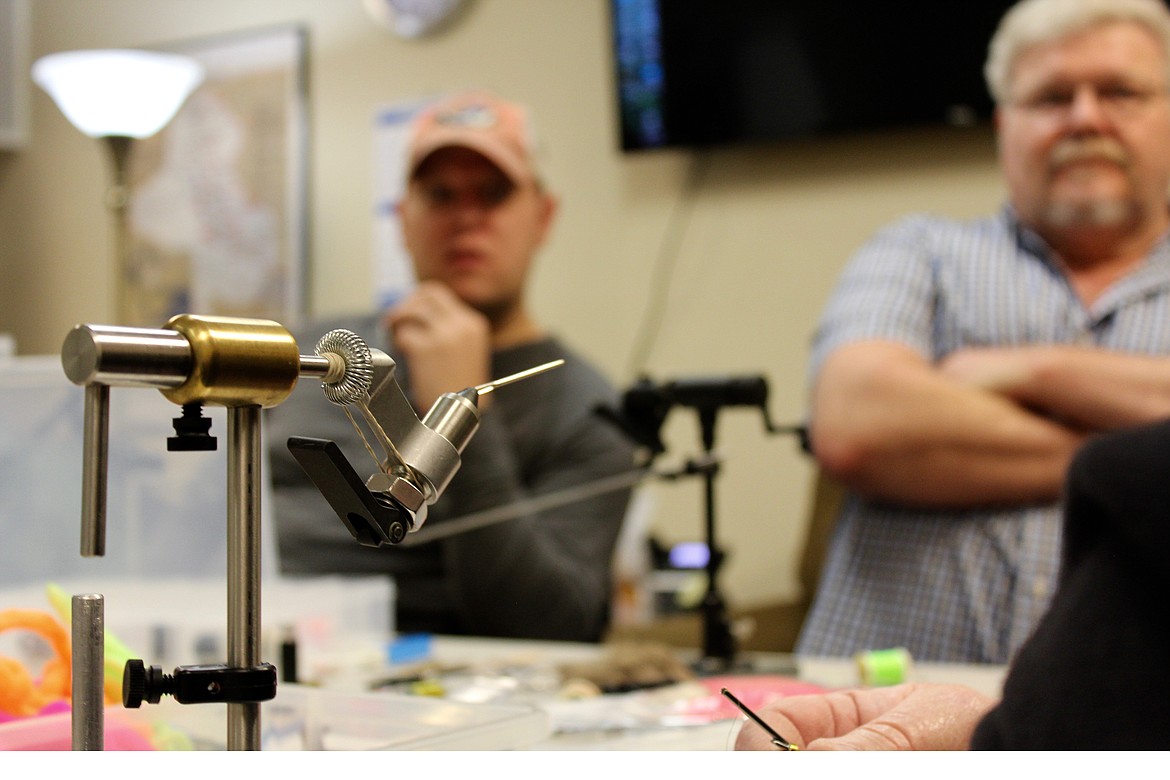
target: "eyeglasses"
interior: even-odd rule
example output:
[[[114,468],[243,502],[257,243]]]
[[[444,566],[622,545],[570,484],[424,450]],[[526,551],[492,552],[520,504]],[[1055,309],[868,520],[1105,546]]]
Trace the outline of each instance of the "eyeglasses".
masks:
[[[1110,117],[1121,118],[1138,115],[1155,101],[1168,95],[1166,88],[1152,88],[1120,83],[1110,84],[1064,84],[1047,87],[1030,96],[1014,102],[1014,106],[1039,116],[1054,118],[1063,118],[1071,112],[1083,88],[1090,90],[1098,107]]]

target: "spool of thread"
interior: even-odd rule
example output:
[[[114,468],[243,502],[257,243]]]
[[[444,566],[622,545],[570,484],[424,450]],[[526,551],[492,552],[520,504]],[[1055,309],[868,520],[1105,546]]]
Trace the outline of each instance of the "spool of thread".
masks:
[[[909,679],[913,659],[907,649],[899,647],[886,649],[862,651],[856,654],[855,659],[862,684],[868,686],[884,686],[900,684]]]

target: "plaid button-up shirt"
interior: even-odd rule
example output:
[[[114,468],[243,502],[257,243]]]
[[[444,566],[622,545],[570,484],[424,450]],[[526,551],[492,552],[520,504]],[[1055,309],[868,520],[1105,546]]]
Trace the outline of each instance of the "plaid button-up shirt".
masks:
[[[956,349],[1034,344],[1080,344],[1133,353],[1170,355],[1170,242],[1164,237],[1142,266],[1117,282],[1087,309],[1050,259],[1048,247],[1037,235],[1019,224],[1009,207],[995,216],[968,222],[922,215],[905,218],[877,234],[847,266],[816,331],[810,375],[814,378],[830,352],[847,343],[875,339],[903,342],[935,362]],[[962,511],[928,511],[877,504],[851,494],[842,510],[816,597],[797,646],[798,654],[841,656],[867,649],[905,646],[917,660],[1006,663],[1030,634],[1051,598],[1059,565],[1062,521],[1060,503]]]

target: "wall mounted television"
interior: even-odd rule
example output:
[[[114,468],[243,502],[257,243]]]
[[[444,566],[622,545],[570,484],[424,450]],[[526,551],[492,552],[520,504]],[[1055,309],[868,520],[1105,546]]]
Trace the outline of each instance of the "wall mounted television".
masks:
[[[610,0],[612,47],[623,151],[682,146],[710,146],[834,135],[896,128],[976,124],[991,116],[992,103],[981,74],[988,43],[1002,14],[1015,0],[887,0],[877,3],[860,0]]]

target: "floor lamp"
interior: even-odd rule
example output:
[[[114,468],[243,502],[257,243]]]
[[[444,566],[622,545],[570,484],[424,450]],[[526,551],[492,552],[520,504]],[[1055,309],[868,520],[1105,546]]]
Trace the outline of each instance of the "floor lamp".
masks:
[[[38,59],[32,67],[32,80],[48,93],[69,121],[85,134],[103,141],[111,157],[113,176],[106,203],[115,217],[117,319],[125,324],[144,324],[126,322],[130,312],[125,286],[130,269],[127,215],[128,196],[126,176],[129,153],[134,139],[152,136],[167,124],[204,77],[203,67],[190,57],[171,53],[134,50],[80,50],[51,54]]]

